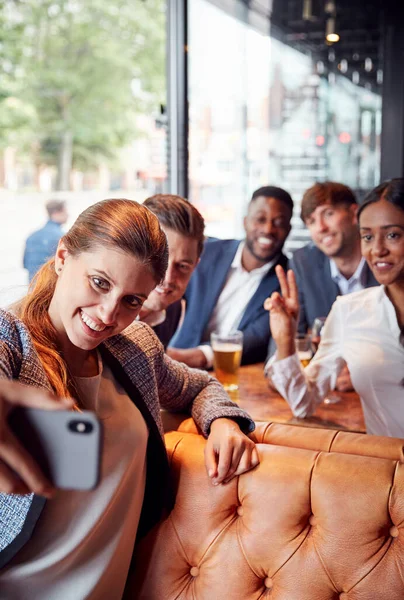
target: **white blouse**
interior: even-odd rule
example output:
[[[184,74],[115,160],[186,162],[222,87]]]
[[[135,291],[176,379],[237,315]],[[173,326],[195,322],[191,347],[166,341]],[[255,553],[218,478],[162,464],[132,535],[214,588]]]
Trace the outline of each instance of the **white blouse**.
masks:
[[[404,388],[401,382],[404,378],[404,349],[399,341],[400,331],[394,307],[387,295],[384,286],[378,286],[343,296],[338,297],[331,310],[324,326],[319,349],[308,366],[303,371],[297,354],[278,361],[275,354],[267,363],[265,371],[282,396],[288,401],[294,414],[299,417],[304,417],[313,413],[326,396],[330,389],[334,389],[337,377],[342,368],[347,364],[354,388],[360,396],[368,434],[372,434],[404,438]]]
[[[10,600],[21,598],[36,600],[121,600],[132,555],[144,495],[146,472],[146,451],[148,436],[148,428],[140,412],[114,378],[109,368],[105,366],[101,375],[87,378],[75,378],[80,397],[86,409],[94,410],[103,423],[103,448],[100,483],[94,491],[59,491],[53,499],[48,501],[34,531],[33,537],[0,574],[0,598]]]

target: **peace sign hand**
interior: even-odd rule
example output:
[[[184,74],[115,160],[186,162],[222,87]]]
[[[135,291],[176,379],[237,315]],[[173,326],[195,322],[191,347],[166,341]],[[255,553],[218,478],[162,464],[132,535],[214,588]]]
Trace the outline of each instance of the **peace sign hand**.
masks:
[[[270,312],[270,326],[272,336],[277,346],[278,350],[277,354],[279,359],[287,357],[295,352],[295,347],[294,340],[296,333],[299,310],[298,289],[296,283],[295,276],[292,270],[288,270],[286,275],[284,269],[278,264],[275,269],[280,284],[281,294],[275,292],[268,298],[264,301],[264,308]]]

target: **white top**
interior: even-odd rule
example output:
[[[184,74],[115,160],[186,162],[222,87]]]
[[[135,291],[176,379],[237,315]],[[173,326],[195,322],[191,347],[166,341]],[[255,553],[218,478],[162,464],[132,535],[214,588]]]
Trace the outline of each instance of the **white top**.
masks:
[[[103,373],[91,378],[75,378],[80,397],[86,409],[95,409],[103,424],[104,437],[100,484],[96,489],[91,491],[59,491],[54,499],[48,501],[34,531],[33,537],[0,574],[0,598],[10,600],[25,598],[33,600],[121,600],[132,555],[144,494],[146,471],[146,451],[148,430],[142,415],[117,382],[108,368],[104,367]]]
[[[364,258],[362,257],[353,275],[348,279],[340,272],[334,260],[330,259],[330,267],[331,277],[338,286],[339,290],[342,295],[362,290],[366,287],[365,274],[365,266],[366,262]]]
[[[399,341],[400,331],[394,307],[386,294],[384,286],[378,286],[337,298],[323,328],[320,346],[316,354],[308,366],[303,370],[296,354],[279,361],[274,355],[268,362],[265,370],[282,396],[286,398],[296,416],[303,417],[312,414],[325,397],[330,389],[334,389],[337,376],[344,365],[348,365],[353,385],[360,396],[364,413],[367,432],[372,434],[404,438],[404,388],[401,382],[404,377],[404,350]]]
[[[248,272],[242,267],[242,253],[244,248],[245,242],[240,242],[228,273],[227,279],[218,299],[210,320],[204,334],[206,341],[209,342],[210,335],[212,331],[216,331],[220,334],[227,334],[234,330],[237,330],[248,304],[258,288],[263,278],[277,262],[279,257],[277,257],[263,266]],[[213,366],[213,351],[211,347],[207,345],[198,346],[205,355],[207,362],[207,367]]]

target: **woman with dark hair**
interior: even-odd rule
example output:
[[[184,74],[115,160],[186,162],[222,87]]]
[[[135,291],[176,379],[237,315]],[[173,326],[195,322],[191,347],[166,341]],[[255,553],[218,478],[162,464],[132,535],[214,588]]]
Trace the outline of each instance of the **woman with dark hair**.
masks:
[[[358,212],[362,253],[380,286],[338,297],[325,323],[318,351],[307,367],[303,371],[297,356],[295,346],[296,322],[299,310],[297,287],[292,270],[286,274],[278,266],[277,273],[280,282],[282,295],[275,293],[266,301],[265,306],[270,312],[270,323],[272,335],[277,345],[277,353],[267,364],[266,373],[280,393],[286,398],[296,416],[303,417],[311,415],[334,386],[337,376],[346,364],[351,374],[353,386],[360,396],[368,433],[387,436],[404,437],[403,383],[404,367],[404,179],[394,179],[380,185],[367,195]]]
[[[160,406],[173,411],[189,411],[207,438],[206,466],[213,485],[224,483],[259,463],[254,444],[241,430],[248,432],[255,427],[247,414],[231,402],[218,382],[204,372],[193,370],[168,358],[149,326],[135,320],[152,289],[163,279],[167,265],[167,242],[156,217],[146,208],[131,200],[105,200],[84,211],[60,242],[55,256],[38,272],[26,297],[17,309],[18,316],[0,310],[0,482],[0,554],[0,578],[0,597],[13,599],[29,596],[33,600],[72,598],[76,600],[118,599],[122,597],[136,536],[145,532],[159,519],[163,510],[168,467],[162,434]],[[95,411],[105,427],[100,483],[96,489],[88,492],[54,490],[29,455],[15,440],[8,429],[6,415],[16,403],[34,407],[52,409],[75,407]],[[10,379],[33,387],[25,389]],[[64,401],[49,397],[51,391]],[[42,396],[35,387],[44,390]]]

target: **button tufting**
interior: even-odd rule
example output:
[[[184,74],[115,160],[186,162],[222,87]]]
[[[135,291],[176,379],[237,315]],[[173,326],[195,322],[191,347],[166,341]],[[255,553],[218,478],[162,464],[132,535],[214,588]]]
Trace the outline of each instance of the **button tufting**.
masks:
[[[190,575],[193,577],[197,577],[199,574],[199,568],[194,566],[190,570]]]
[[[392,526],[390,529],[390,536],[394,538],[397,538],[399,534],[399,530],[396,526]]]
[[[339,599],[342,600],[348,600],[348,594],[344,593],[342,593],[339,595]]]
[[[244,510],[242,506],[238,506],[237,509],[237,515],[241,517],[242,515],[243,517],[244,511]]]
[[[312,514],[309,519],[309,522],[312,527],[316,525],[317,523],[316,521],[316,517]]]
[[[268,577],[264,580],[264,584],[267,589],[271,589],[273,586],[273,582],[271,578],[269,577]]]

